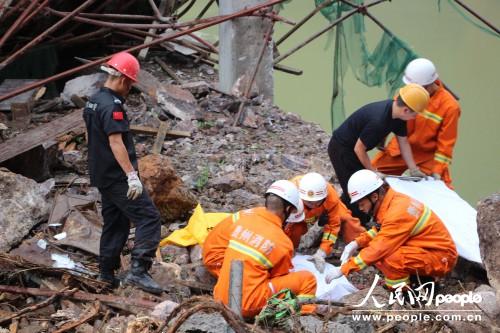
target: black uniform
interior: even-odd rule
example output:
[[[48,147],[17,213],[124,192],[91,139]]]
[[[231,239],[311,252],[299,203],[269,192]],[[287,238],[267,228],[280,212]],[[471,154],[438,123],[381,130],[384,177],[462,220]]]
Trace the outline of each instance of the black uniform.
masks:
[[[348,181],[352,174],[357,171],[365,168],[360,161],[354,151],[355,144],[359,138],[366,147],[368,151],[372,149],[383,140],[391,132],[398,136],[407,136],[406,122],[400,119],[392,119],[392,108],[393,100],[386,100],[368,104],[360,108],[351,115],[334,131],[328,147],[328,153],[338,179],[343,191],[342,199],[349,207],[353,212],[353,214],[361,219],[363,223],[367,222],[368,217],[359,210],[356,205],[351,205],[348,193],[347,186]]]
[[[132,200],[127,199],[128,184],[126,176],[114,156],[109,143],[109,134],[122,133],[122,138],[132,164],[137,171],[137,161],[133,139],[129,127],[128,117],[122,106],[124,99],[109,88],[101,88],[99,92],[93,95],[86,104],[83,115],[86,124],[88,136],[88,155],[91,184],[99,189],[102,197],[102,212],[104,224],[100,241],[100,270],[114,270],[120,267],[120,254],[129,236],[130,222],[136,227],[135,236],[135,244],[131,254],[133,258],[150,262],[154,258],[155,252],[160,240],[160,215],[146,191],[144,190],[139,198]]]

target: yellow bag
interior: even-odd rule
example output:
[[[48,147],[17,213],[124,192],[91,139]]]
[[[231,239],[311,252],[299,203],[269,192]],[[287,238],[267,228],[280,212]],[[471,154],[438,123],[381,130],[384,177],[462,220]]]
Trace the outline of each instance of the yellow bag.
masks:
[[[189,221],[186,227],[175,231],[165,238],[160,243],[160,247],[167,245],[169,243],[184,247],[191,246],[197,244],[203,244],[210,230],[212,230],[217,224],[230,215],[230,213],[204,213],[204,212],[200,204],[198,204],[189,220]]]

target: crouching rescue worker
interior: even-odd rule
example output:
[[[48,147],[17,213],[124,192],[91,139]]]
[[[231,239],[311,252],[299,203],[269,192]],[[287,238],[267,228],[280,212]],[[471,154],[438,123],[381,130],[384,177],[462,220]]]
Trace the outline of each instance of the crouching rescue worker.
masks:
[[[457,252],[454,242],[444,224],[435,213],[422,203],[392,189],[374,172],[370,170],[359,170],[349,179],[348,188],[352,203],[356,203],[362,211],[375,217],[379,227],[374,227],[363,234],[347,245],[341,258],[344,263],[326,276],[326,282],[329,283],[334,279],[362,269],[370,265],[374,265],[384,274],[386,286],[391,288],[400,283],[404,282],[410,286],[410,276],[417,275],[425,279],[443,276],[451,272],[457,262]],[[362,248],[357,257],[351,257],[358,248]]]
[[[299,223],[287,224],[285,228],[285,232],[291,239],[295,248],[298,248],[300,242],[301,236],[307,232],[309,226],[326,217],[326,223],[323,229],[322,241],[319,248],[312,258],[318,271],[323,272],[325,268],[325,259],[332,251],[340,230],[346,244],[367,230],[360,223],[359,219],[352,217],[351,212],[340,199],[334,187],[325,180],[323,176],[318,173],[312,172],[307,174],[295,177],[291,181],[297,185],[300,197],[303,201],[305,218],[303,222]]]
[[[243,264],[242,297],[242,315],[247,318],[256,316],[266,304],[267,300],[274,294],[288,287],[299,299],[315,298],[316,282],[314,275],[307,271],[289,272],[293,267],[291,260],[293,255],[293,246],[291,241],[283,231],[283,224],[289,216],[299,209],[299,194],[294,184],[285,180],[280,180],[273,183],[266,192],[265,208],[259,208],[249,211],[240,211],[237,223],[230,225],[230,237],[217,283],[214,289],[214,298],[228,305],[230,272],[230,268],[232,260],[241,260]],[[301,313],[310,313],[315,311],[315,305],[302,305]]]
[[[406,68],[403,80],[404,84],[415,83],[423,86],[431,95],[427,109],[423,112],[418,114],[416,118],[407,122],[408,139],[416,163],[423,172],[437,179],[441,179],[452,189],[451,178],[449,167],[452,160],[453,150],[457,139],[458,121],[461,113],[459,104],[450,92],[446,90],[439,79],[435,66],[429,59],[419,58],[410,62]],[[383,151],[378,153],[372,161],[373,165],[381,172],[396,175],[402,174],[406,169],[406,164],[401,155],[400,149],[394,137],[388,144]]]
[[[218,278],[223,261],[225,252],[228,246],[231,232],[231,227],[240,221],[240,214],[244,213],[248,217],[264,209],[264,207],[258,207],[249,209],[232,214],[216,225],[208,234],[203,245],[203,251],[202,256],[204,265],[211,274]],[[299,201],[299,209],[288,217],[285,224],[287,225],[304,221],[304,207],[301,199]]]
[[[115,276],[115,270],[120,267],[120,254],[129,236],[130,222],[135,225],[135,240],[132,256],[131,268],[123,282],[134,285],[148,292],[161,293],[162,289],[151,277],[148,272],[153,260],[160,238],[160,215],[141,183],[137,171],[138,167],[134,144],[127,115],[123,107],[124,101],[137,77],[140,68],[139,63],[134,56],[124,52],[116,54],[101,68],[109,74],[103,88],[89,98],[83,113],[88,135],[88,160],[91,185],[97,187],[102,197],[102,212],[104,223],[100,243],[99,267],[100,273],[99,278],[114,287],[119,286],[119,281]]]

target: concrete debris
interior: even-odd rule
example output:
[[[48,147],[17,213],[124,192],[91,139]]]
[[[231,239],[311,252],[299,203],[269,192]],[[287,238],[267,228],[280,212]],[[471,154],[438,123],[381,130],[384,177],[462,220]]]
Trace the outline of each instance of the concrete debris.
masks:
[[[30,231],[35,225],[47,219],[51,205],[51,200],[46,197],[54,184],[53,178],[41,184],[22,176],[0,168],[0,232],[3,236],[0,239],[0,251],[6,251],[10,250],[12,246],[20,242]]]
[[[60,96],[63,100],[65,102],[71,105],[75,105],[72,100],[72,96],[75,95],[88,98],[98,91],[104,83],[106,78],[106,74],[102,73],[96,73],[92,74],[80,76],[66,82],[63,91]]]
[[[155,319],[161,321],[165,321],[167,318],[172,312],[179,304],[178,303],[167,300],[155,306],[155,308],[150,312],[150,316]]]
[[[219,177],[209,182],[207,186],[215,188],[215,189],[226,193],[243,187],[245,183],[245,177],[241,171],[235,171]]]

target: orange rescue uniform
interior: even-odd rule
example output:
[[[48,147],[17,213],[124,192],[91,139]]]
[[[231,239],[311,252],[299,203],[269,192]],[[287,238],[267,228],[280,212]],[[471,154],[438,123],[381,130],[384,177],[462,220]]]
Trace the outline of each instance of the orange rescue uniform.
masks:
[[[237,223],[230,224],[230,234],[229,243],[225,253],[218,281],[214,289],[214,298],[228,305],[230,266],[232,260],[243,260],[242,303],[242,313],[244,317],[252,317],[258,314],[272,295],[288,287],[300,299],[309,299],[315,297],[316,287],[316,280],[313,274],[307,271],[289,272],[293,267],[291,260],[293,253],[293,246],[291,240],[283,233],[281,219],[276,215],[270,212],[265,208],[256,208],[245,211],[240,211]],[[315,309],[315,305],[304,305],[301,313],[312,313]]]
[[[228,246],[232,225],[238,221],[240,212],[237,212],[224,219],[213,228],[208,234],[203,245],[203,251],[202,255],[204,264],[208,271],[216,277],[218,277],[224,258],[224,254]],[[247,214],[255,209],[263,209],[261,208],[247,209]]]
[[[328,216],[328,223],[324,226],[322,240],[320,247],[327,255],[330,254],[337,239],[340,229],[342,229],[343,239],[347,243],[353,240],[366,230],[360,223],[359,219],[352,217],[351,212],[340,199],[336,191],[332,185],[327,182],[327,196],[321,206],[311,209],[304,205],[305,221],[298,223],[288,223],[285,228],[285,232],[293,242],[294,248],[298,248],[300,242],[301,236],[307,232],[308,228],[308,224],[314,224],[322,214],[326,213]],[[303,175],[294,177],[291,181],[298,187]]]
[[[449,273],[455,265],[457,260],[457,252],[454,242],[445,226],[438,216],[426,206],[404,194],[389,189],[384,198],[376,215],[376,219],[380,225],[379,231],[374,227],[355,239],[362,249],[358,255],[349,259],[341,268],[342,273],[347,276],[351,272],[360,270],[373,263],[384,274],[386,285],[391,288],[398,283],[405,282],[409,285],[409,276],[417,273],[421,276],[443,276]]]
[[[444,182],[451,188],[452,181],[449,169],[452,160],[453,150],[457,138],[458,126],[458,122],[461,112],[459,104],[449,91],[445,89],[440,81],[436,81],[439,87],[437,91],[431,96],[427,109],[422,114],[418,114],[415,120],[407,121],[408,138],[412,151],[414,159],[419,168],[425,173],[429,175],[433,173],[439,174]],[[400,175],[408,168],[401,155],[398,143],[394,136],[383,152],[379,152],[372,161],[372,164],[381,172],[389,174]]]

